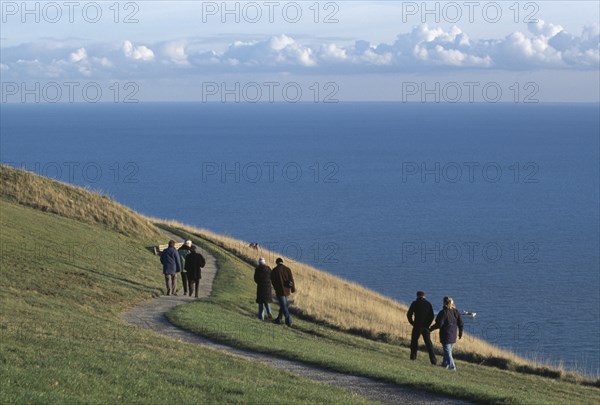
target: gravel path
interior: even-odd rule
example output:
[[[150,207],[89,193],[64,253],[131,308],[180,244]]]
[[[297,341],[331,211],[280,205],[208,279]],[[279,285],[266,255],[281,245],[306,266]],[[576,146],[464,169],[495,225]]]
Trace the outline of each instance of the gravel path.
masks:
[[[143,328],[149,329],[170,337],[176,340],[200,345],[225,352],[291,372],[313,380],[330,384],[344,388],[371,400],[386,404],[466,404],[466,402],[446,398],[389,383],[379,381],[364,377],[349,375],[324,369],[299,362],[283,359],[270,355],[232,347],[216,342],[176,327],[167,320],[166,313],[176,306],[193,301],[192,297],[180,296],[164,296],[143,303],[121,314],[125,321]],[[207,297],[211,294],[213,280],[218,268],[216,259],[207,252],[200,249],[207,263],[202,272],[202,278],[200,282],[199,297]],[[178,240],[174,235],[168,235]],[[182,280],[178,280],[180,287]]]

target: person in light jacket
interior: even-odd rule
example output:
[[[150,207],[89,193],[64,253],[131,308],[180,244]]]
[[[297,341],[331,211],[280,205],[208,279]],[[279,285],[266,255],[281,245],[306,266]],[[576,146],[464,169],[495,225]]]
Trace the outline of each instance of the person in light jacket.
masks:
[[[459,312],[456,309],[453,299],[450,297],[443,297],[443,307],[436,317],[434,325],[430,326],[430,332],[436,329],[440,330],[439,335],[443,348],[443,359],[442,366],[452,371],[456,371],[456,367],[452,355],[453,346],[456,342],[458,332],[458,339],[461,339],[463,334],[463,322]]]
[[[160,260],[163,266],[163,273],[165,277],[166,289],[166,295],[177,295],[176,282],[177,273],[182,272],[182,267],[181,258],[175,246],[175,241],[170,240],[168,244],[168,248],[163,251],[160,256]]]
[[[296,288],[295,283],[291,269],[283,264],[283,259],[277,257],[276,262],[276,266],[271,273],[271,281],[277,297],[280,307],[278,316],[274,323],[278,324],[282,324],[282,317],[285,317],[286,326],[292,327],[292,320],[288,308],[288,301],[287,297],[292,293],[296,293]]]

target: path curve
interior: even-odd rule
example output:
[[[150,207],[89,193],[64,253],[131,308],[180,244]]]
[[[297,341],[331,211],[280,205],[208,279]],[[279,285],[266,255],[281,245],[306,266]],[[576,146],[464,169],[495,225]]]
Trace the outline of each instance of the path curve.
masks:
[[[187,331],[175,326],[168,321],[166,313],[177,305],[192,302],[194,298],[180,295],[178,296],[163,296],[140,304],[128,310],[121,315],[124,320],[134,325],[160,333],[179,341],[200,345],[268,365],[281,370],[285,370],[309,379],[341,387],[371,400],[386,404],[467,404],[467,402],[441,397],[428,393],[389,383],[378,381],[370,378],[344,374],[299,362],[283,359],[272,355],[236,348],[219,343]],[[212,283],[218,268],[216,258],[205,250],[200,249],[207,262],[202,271],[202,277],[199,290],[199,298],[204,298],[210,296],[212,289]],[[174,239],[181,239],[174,235],[168,234]]]

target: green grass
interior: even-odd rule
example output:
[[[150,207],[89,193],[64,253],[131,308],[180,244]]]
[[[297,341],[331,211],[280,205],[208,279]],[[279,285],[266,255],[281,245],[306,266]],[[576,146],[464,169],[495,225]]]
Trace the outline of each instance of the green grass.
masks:
[[[235,256],[212,243],[171,228],[185,237],[189,237],[216,256],[220,268],[214,283],[213,295],[208,299],[175,308],[167,315],[173,323],[204,336],[236,346],[294,359],[339,371],[363,375],[431,392],[481,403],[504,404],[595,404],[600,396],[600,390],[596,387],[580,385],[566,381],[502,370],[461,361],[457,362],[458,372],[454,373],[429,365],[427,356],[422,352],[416,362],[409,361],[409,350],[401,346],[367,339],[339,331],[326,326],[295,318],[293,329],[256,320],[255,287],[252,267]]]
[[[318,383],[213,350],[173,340],[128,324],[120,319],[120,313],[126,308],[160,294],[163,281],[159,261],[144,248],[155,229],[145,233],[141,240],[90,220],[72,219],[22,206],[0,198],[0,303],[0,403],[38,404],[91,403],[175,403],[278,403],[284,392],[286,403],[333,403],[363,404],[368,402],[341,389]]]

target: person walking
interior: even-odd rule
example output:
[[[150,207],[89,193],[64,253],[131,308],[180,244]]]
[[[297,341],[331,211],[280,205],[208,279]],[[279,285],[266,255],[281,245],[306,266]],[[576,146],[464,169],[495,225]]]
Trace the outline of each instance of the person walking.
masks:
[[[436,357],[430,337],[430,333],[429,328],[434,319],[434,314],[432,305],[425,297],[425,293],[422,291],[418,291],[416,300],[412,302],[407,313],[407,317],[410,324],[413,325],[411,339],[411,347],[410,359],[416,361],[418,349],[418,341],[421,335],[428,351],[431,364],[436,365],[437,361]]]
[[[183,266],[181,274],[183,287],[184,291],[184,295],[188,295],[188,275],[186,269],[185,262],[187,257],[191,251],[192,241],[187,239],[182,246],[178,249],[181,259]],[[191,297],[191,292],[190,295]]]
[[[282,324],[282,318],[284,315],[286,325],[290,327],[292,326],[292,319],[289,312],[288,305],[288,297],[291,293],[295,293],[296,288],[291,269],[283,264],[283,259],[277,257],[276,262],[276,266],[271,273],[271,281],[277,297],[280,306],[278,316],[274,323],[278,324]]]
[[[453,346],[456,343],[458,331],[458,339],[461,339],[463,334],[463,322],[459,312],[456,309],[454,301],[451,297],[443,297],[443,307],[436,317],[434,325],[430,326],[430,332],[436,329],[440,329],[439,335],[441,343],[443,347],[443,359],[442,366],[452,371],[456,371],[456,366],[454,362],[452,354]]]
[[[187,280],[189,284],[189,295],[191,298],[193,293],[197,299],[198,297],[198,292],[199,282],[201,278],[201,269],[206,265],[205,258],[201,254],[197,252],[197,246],[193,245],[190,248],[190,253],[186,256],[184,268],[187,270]]]
[[[163,273],[165,277],[166,289],[166,295],[177,295],[176,284],[176,274],[182,271],[181,257],[175,247],[175,241],[170,240],[168,244],[168,248],[163,251],[160,256],[160,260],[163,265]]]
[[[268,319],[273,319],[270,304],[272,301],[271,272],[271,268],[267,266],[264,258],[259,258],[259,264],[255,269],[254,276],[254,280],[257,285],[256,298],[256,303],[258,303],[258,317],[260,320],[264,320],[264,310],[266,309]]]

